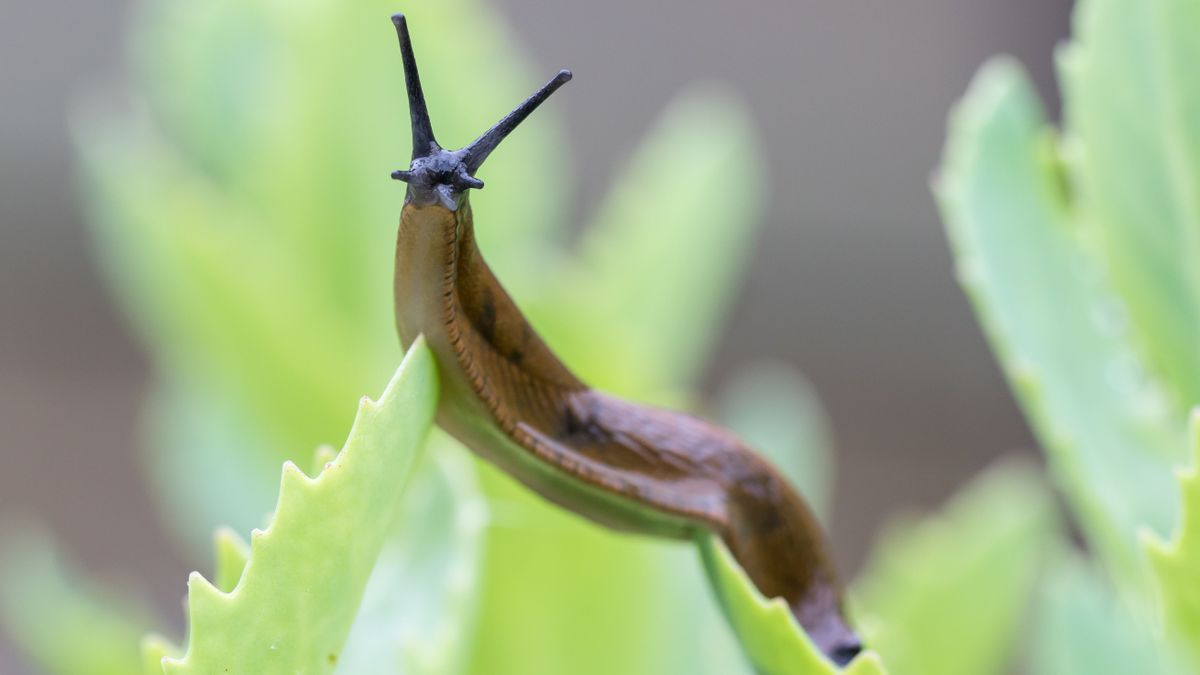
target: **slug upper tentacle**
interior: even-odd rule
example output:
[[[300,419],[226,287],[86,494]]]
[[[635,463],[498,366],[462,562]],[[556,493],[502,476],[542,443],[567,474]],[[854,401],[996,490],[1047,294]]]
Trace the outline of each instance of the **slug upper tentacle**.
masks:
[[[400,40],[412,123],[413,155],[409,168],[392,173],[408,185],[397,238],[395,288],[397,329],[405,347],[423,333],[435,356],[443,382],[436,421],[449,433],[547,499],[605,526],[650,535],[689,539],[703,529],[718,534],[764,596],[784,598],[815,644],[835,662],[845,665],[862,647],[843,616],[842,591],[821,530],[806,503],[776,469],[728,432],[690,415],[635,404],[592,390],[564,366],[533,329],[486,264],[476,243],[468,190],[484,187],[474,174],[499,143],[572,75],[564,69],[505,118],[462,150],[446,150],[436,141],[430,121],[404,16],[392,17]]]

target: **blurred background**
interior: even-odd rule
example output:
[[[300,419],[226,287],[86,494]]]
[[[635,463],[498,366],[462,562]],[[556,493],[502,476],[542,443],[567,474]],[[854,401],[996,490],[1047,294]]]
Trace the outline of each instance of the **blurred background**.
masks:
[[[743,97],[764,140],[769,193],[765,222],[715,359],[704,372],[704,389],[712,392],[741,364],[775,356],[798,366],[814,385],[831,418],[840,482],[852,475],[861,489],[837,489],[832,512],[832,537],[838,560],[849,573],[857,569],[880,522],[898,510],[934,506],[996,456],[1016,451],[1034,457],[1030,438],[954,278],[952,263],[927,182],[942,148],[947,112],[981,62],[995,53],[1012,53],[1029,68],[1045,100],[1054,105],[1052,50],[1068,33],[1068,0],[916,0],[851,3],[763,0],[750,11],[736,4],[698,0],[661,3],[497,0],[494,4],[541,73],[569,66],[577,78],[553,101],[566,124],[575,192],[572,223],[584,221],[663,107],[686,85],[699,81],[723,82]],[[104,576],[137,579],[173,617],[192,561],[177,553],[161,530],[137,460],[139,413],[148,388],[149,364],[99,278],[80,204],[67,118],[84,93],[120,80],[129,2],[12,3],[0,25],[0,387],[0,515],[35,514],[50,525],[85,566]],[[0,673],[25,672],[0,641]],[[401,111],[394,126],[379,134],[407,135]]]

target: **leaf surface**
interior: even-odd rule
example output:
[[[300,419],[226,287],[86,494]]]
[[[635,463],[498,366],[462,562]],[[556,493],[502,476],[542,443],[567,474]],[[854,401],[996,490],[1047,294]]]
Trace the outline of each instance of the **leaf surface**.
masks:
[[[292,463],[285,463],[276,511],[267,529],[252,532],[249,557],[235,587],[225,592],[195,572],[188,583],[189,637],[185,654],[162,659],[164,673],[238,673],[255,674],[332,672],[338,661],[370,575],[397,514],[407,479],[432,422],[437,396],[437,381],[433,358],[422,340],[416,342],[377,403],[365,398],[343,450],[313,479]],[[218,565],[219,577],[232,577],[221,570],[228,562]]]
[[[1141,365],[1120,303],[1092,252],[1079,235],[1053,138],[1028,78],[1013,62],[998,59],[985,66],[952,117],[949,140],[936,190],[956,256],[959,275],[1015,393],[1048,455],[1051,471],[1063,489],[1089,541],[1123,579],[1142,578],[1144,565],[1136,533],[1143,525],[1162,533],[1169,529],[1178,509],[1178,498],[1170,483],[1170,468],[1181,454],[1183,430],[1161,385]]]
[[[894,675],[993,675],[1006,672],[1044,562],[1044,552],[1056,537],[1053,509],[1045,488],[1031,468],[1014,462],[990,467],[963,488],[939,512],[925,518],[894,523],[876,543],[870,561],[853,588],[855,614],[863,625],[867,644],[884,656]]]
[[[133,594],[116,590],[87,578],[76,569],[46,534],[34,528],[5,528],[0,551],[0,625],[14,644],[21,648],[26,659],[47,675],[129,675],[140,671],[138,644],[139,636],[153,624],[153,616]]]
[[[1094,675],[1100,673],[1137,673],[1141,675],[1183,675],[1192,671],[1182,667],[1158,637],[1152,617],[1123,601],[1103,572],[1077,554],[1063,552],[1041,581],[1028,633],[1028,672],[1032,675]]]
[[[1200,52],[1196,31],[1200,23],[1200,4],[1192,0],[1090,0],[1078,4],[1074,22],[1074,39],[1063,52],[1060,67],[1073,182],[1092,237],[1128,313],[1126,329],[1154,373],[1184,410],[1200,402],[1200,287],[1200,109],[1200,80],[1194,75]]]
[[[1150,561],[1167,630],[1189,653],[1195,664],[1200,664],[1200,409],[1192,414],[1190,447],[1192,464],[1176,473],[1183,502],[1181,521],[1169,542],[1152,533],[1145,533],[1143,540]]]

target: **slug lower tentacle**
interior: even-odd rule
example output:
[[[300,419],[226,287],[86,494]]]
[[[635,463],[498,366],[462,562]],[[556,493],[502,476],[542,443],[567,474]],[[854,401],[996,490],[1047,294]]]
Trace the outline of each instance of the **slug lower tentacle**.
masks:
[[[842,592],[820,528],[805,502],[776,469],[724,430],[686,414],[642,406],[592,390],[572,374],[539,337],[489,269],[477,247],[468,191],[484,185],[474,175],[497,144],[572,75],[565,70],[466,148],[445,151],[437,142],[430,122],[404,17],[396,15],[409,99],[414,149],[410,167],[392,176],[409,184],[397,238],[395,286],[397,328],[405,347],[423,333],[435,356],[443,382],[436,422],[449,433],[547,499],[610,528],[658,536],[689,539],[704,529],[718,534],[764,596],[784,598],[814,643],[835,662],[845,665],[862,647],[844,618]]]

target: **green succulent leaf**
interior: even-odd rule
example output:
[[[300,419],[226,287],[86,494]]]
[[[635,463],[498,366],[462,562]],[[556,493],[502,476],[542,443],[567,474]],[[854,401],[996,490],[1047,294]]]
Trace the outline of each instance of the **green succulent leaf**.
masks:
[[[1156,627],[1151,617],[1123,600],[1115,591],[1103,572],[1077,554],[1062,553],[1040,582],[1028,635],[1028,672],[1032,675],[1095,675],[1099,673],[1137,673],[1141,675],[1181,675],[1195,671],[1180,667],[1181,663],[1155,634]]]
[[[478,630],[471,645],[468,672],[477,675],[554,675],[567,671],[575,675],[608,675],[615,672],[680,673],[739,673],[723,664],[741,665],[736,659],[736,646],[726,639],[700,643],[701,637],[710,638],[720,621],[687,545],[614,532],[548,503],[491,466],[480,463],[479,472],[491,505],[493,521],[488,531]]]
[[[651,360],[625,367],[635,371],[640,364],[649,368],[647,380],[655,386],[691,386],[706,360],[743,271],[761,216],[765,199],[757,137],[747,109],[730,93],[713,89],[694,89],[679,97],[662,116],[662,120],[618,176],[608,198],[587,229],[580,260],[594,291],[589,311],[623,320],[607,322],[631,328],[630,340]],[[730,167],[737,167],[737,180],[730,180]],[[720,199],[702,197],[720,194]]]
[[[959,275],[1016,394],[1048,454],[1050,466],[1077,515],[1089,541],[1122,578],[1140,578],[1145,566],[1135,532],[1145,525],[1160,533],[1169,529],[1178,510],[1178,498],[1170,483],[1170,468],[1181,454],[1183,429],[1159,383],[1142,368],[1123,318],[1124,310],[1075,224],[1075,214],[1064,192],[1064,179],[1055,143],[1028,78],[1011,60],[996,60],[985,66],[952,117],[949,140],[936,190],[958,262]]]
[[[1193,411],[1191,426],[1191,465],[1177,473],[1183,501],[1182,518],[1171,540],[1167,542],[1152,533],[1145,533],[1144,541],[1151,564],[1167,629],[1188,651],[1195,664],[1200,664],[1200,410]]]
[[[163,665],[164,659],[176,659],[183,655],[184,650],[164,636],[156,633],[144,635],[141,642],[142,663],[143,667],[142,672],[146,675],[161,675],[163,671]]]
[[[757,139],[748,111],[731,94],[715,88],[695,88],[680,95],[664,113],[625,167],[617,171],[614,185],[584,234],[577,261],[554,274],[554,284],[543,284],[544,294],[531,293],[527,305],[532,320],[572,367],[593,386],[620,394],[679,402],[670,395],[692,387],[710,352],[745,265],[760,220],[764,198]],[[738,180],[730,181],[730,167],[737,167]],[[697,197],[720,194],[720,199]]]
[[[156,383],[144,406],[144,432],[147,444],[142,453],[143,462],[152,481],[150,486],[162,507],[162,515],[171,526],[170,533],[185,544],[201,541],[211,542],[214,529],[244,532],[263,525],[277,496],[279,468],[282,452],[275,449],[270,434],[265,434],[230,400],[218,395],[220,389],[186,382],[184,377]],[[186,481],[177,480],[179,476],[188,476]],[[220,499],[213,493],[220,488]]]
[[[223,527],[218,529],[214,537],[215,561],[213,584],[216,588],[224,592],[232,592],[241,578],[250,554],[250,546],[231,528]],[[320,471],[315,471],[312,475],[317,475]]]
[[[1200,167],[1200,80],[1195,75],[1200,52],[1196,31],[1200,24],[1200,5],[1193,0],[1090,0],[1079,3],[1074,22],[1074,40],[1061,56],[1061,76],[1073,180],[1092,235],[1128,314],[1128,330],[1153,372],[1184,407],[1200,403],[1200,285]]]
[[[467,645],[475,635],[486,528],[490,510],[477,488],[474,467],[466,451],[436,429],[422,460],[435,466],[417,468],[405,492],[400,514],[369,581],[351,632],[339,661],[338,672],[350,674],[391,675],[453,675],[463,670]]]
[[[882,655],[895,675],[992,675],[1005,672],[1031,598],[1046,548],[1055,539],[1054,510],[1044,487],[1031,467],[1008,462],[988,469],[964,488],[937,514],[917,521],[893,524],[876,545],[868,565],[854,586],[855,613],[864,629],[867,644]]]
[[[118,592],[85,577],[75,569],[46,534],[36,531],[10,531],[6,528],[0,553],[0,624],[14,644],[20,647],[28,661],[46,675],[128,675],[141,671],[138,649],[139,636],[155,623],[152,616],[137,600],[134,594]]]
[[[346,446],[315,478],[309,478],[294,463],[285,463],[276,511],[267,529],[252,533],[249,557],[235,587],[226,593],[195,572],[188,581],[189,637],[185,655],[162,660],[165,673],[331,673],[339,658],[371,572],[399,510],[403,489],[432,422],[437,396],[437,379],[432,355],[420,339],[412,347],[378,402],[363,398]],[[237,556],[224,550],[217,577],[231,577],[221,568],[236,567]]]
[[[230,197],[203,176],[158,133],[153,121],[133,115],[82,132],[89,140],[82,150],[103,260],[138,329],[146,338],[169,389],[185,389],[189,395],[217,393],[220,404],[234,411],[215,432],[227,436],[249,429],[274,442],[264,444],[274,465],[287,454],[278,448],[313,447],[342,435],[350,420],[339,405],[364,389],[375,388],[384,357],[394,363],[399,348],[382,342],[387,333],[343,319],[330,321],[336,310],[319,302],[323,291],[316,263],[291,253],[279,236],[266,229],[257,211],[270,209]],[[329,359],[328,354],[345,352],[345,359]],[[379,311],[389,311],[385,300]]]
[[[870,651],[860,654],[842,671],[825,658],[795,621],[785,602],[778,598],[766,600],[718,537],[703,534],[696,541],[714,593],[745,653],[759,675],[835,675],[841,672],[851,675],[883,675],[887,672],[878,656]]]

